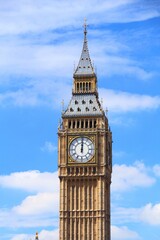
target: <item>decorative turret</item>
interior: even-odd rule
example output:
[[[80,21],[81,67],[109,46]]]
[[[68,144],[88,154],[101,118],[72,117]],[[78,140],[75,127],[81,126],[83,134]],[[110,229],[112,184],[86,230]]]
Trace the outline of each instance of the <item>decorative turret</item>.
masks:
[[[87,33],[87,25],[85,20],[84,27],[84,39],[82,51],[80,59],[77,67],[73,75],[74,81],[73,93],[79,94],[86,93],[96,93],[97,95],[97,79],[90,57],[88,48]]]

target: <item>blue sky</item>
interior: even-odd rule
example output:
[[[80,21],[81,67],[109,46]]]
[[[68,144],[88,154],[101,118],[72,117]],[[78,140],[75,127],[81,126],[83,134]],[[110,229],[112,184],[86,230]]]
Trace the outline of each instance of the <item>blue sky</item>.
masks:
[[[58,240],[58,195],[59,189],[57,173],[57,131],[62,109],[62,99],[66,108],[71,96],[73,70],[79,59],[81,53],[83,40],[83,23],[85,16],[88,21],[88,43],[91,58],[97,71],[99,91],[99,96],[103,101],[103,107],[108,110],[108,116],[113,135],[113,165],[111,205],[112,209],[112,240],[160,240],[160,163],[159,142],[160,130],[159,126],[160,116],[160,6],[160,0],[118,0],[114,1],[94,0],[75,1],[39,0],[26,0],[0,1],[0,157],[0,240],[24,240],[33,239],[37,230],[41,240]]]

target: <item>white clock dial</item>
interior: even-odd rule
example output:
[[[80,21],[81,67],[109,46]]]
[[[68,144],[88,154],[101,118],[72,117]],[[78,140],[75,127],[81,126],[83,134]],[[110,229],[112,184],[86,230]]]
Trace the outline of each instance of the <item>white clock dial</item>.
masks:
[[[95,152],[94,147],[94,145],[90,138],[84,137],[77,137],[71,142],[69,150],[70,155],[75,161],[79,162],[84,163],[90,160],[93,156]]]

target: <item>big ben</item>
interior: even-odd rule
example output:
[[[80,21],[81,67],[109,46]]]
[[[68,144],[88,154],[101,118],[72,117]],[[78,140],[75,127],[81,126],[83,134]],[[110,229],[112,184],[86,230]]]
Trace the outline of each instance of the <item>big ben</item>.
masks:
[[[82,51],[78,65],[73,74],[73,85],[72,96],[67,108],[62,114],[62,123],[58,130],[58,162],[60,185],[60,210],[59,223],[60,227],[59,234],[59,240],[110,240],[110,190],[112,166],[112,134],[110,130],[107,118],[99,100],[97,85],[97,76],[90,58],[88,47],[87,34],[87,26],[85,22],[84,27],[84,39]]]

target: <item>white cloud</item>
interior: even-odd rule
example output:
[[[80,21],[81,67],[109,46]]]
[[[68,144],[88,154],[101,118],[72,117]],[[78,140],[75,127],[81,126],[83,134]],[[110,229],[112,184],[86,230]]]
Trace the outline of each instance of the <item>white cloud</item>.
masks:
[[[43,212],[43,214],[33,214],[29,215],[16,212],[14,208],[14,207],[11,209],[6,209],[0,210],[0,227],[3,228],[17,228],[15,229],[24,228],[31,228],[36,227],[34,228],[43,227],[57,227],[58,225],[58,216],[56,216],[56,214],[53,214],[52,210],[51,213],[48,213],[48,209],[46,213]],[[58,208],[57,211],[58,213]]]
[[[24,172],[18,172],[12,173],[9,175],[3,176],[2,174],[0,177],[0,186],[4,188],[4,187],[7,188],[19,189],[24,190],[30,192],[50,192],[55,193],[59,192],[59,181],[57,172],[52,173],[48,172],[44,172],[42,173],[38,171],[28,171]]]
[[[159,177],[160,177],[160,165],[156,164],[153,168],[154,174]]]
[[[59,181],[56,173],[41,173],[37,171],[30,171],[28,172],[13,173],[8,176],[0,176],[0,183],[1,187],[6,188],[20,189],[25,190],[29,192],[36,192],[37,194],[28,196],[18,205],[14,206],[10,209],[0,209],[0,227],[13,227],[17,228],[24,227],[39,227],[58,226],[59,196]],[[112,190],[117,193],[129,190],[135,187],[144,187],[151,186],[154,182],[156,180],[149,176],[150,168],[145,167],[143,163],[137,162],[133,166],[121,165],[113,165]],[[151,203],[139,208],[123,208],[113,206],[112,213],[112,217],[114,224],[121,223],[121,224],[129,222],[143,222],[150,225],[160,225],[159,217],[160,211],[160,204],[152,205]],[[121,229],[124,235],[123,235],[126,240],[129,235],[132,240],[132,236],[136,236],[132,231],[125,229]],[[116,238],[116,233],[121,230],[114,227],[115,240]],[[23,238],[23,235],[18,236]]]
[[[31,84],[31,86],[26,87],[19,89],[15,91],[5,92],[0,94],[0,105],[30,106],[41,106],[45,105],[54,108],[60,108],[62,99],[65,99],[65,103],[68,103],[71,96],[71,86],[68,84],[59,82],[55,82],[50,80],[44,80],[40,82],[37,81]],[[160,96],[154,96],[134,94],[126,92],[120,91],[108,90],[101,88],[99,90],[100,96],[103,100],[104,104],[104,108],[108,108],[110,112],[117,113],[121,113],[137,111],[156,109],[160,107]],[[116,121],[123,123],[121,118]],[[132,123],[131,120],[128,122]],[[67,104],[64,105],[67,107]]]
[[[146,187],[151,186],[155,183],[155,179],[149,175],[149,172],[147,168],[143,163],[137,162],[133,165],[128,166],[124,164],[121,165],[115,164],[113,167],[112,181],[111,188],[113,192],[121,192],[131,190],[132,188],[141,187]]]
[[[155,96],[143,95],[127,93],[128,92],[117,91],[102,89],[99,90],[100,94],[101,98],[102,97],[104,102],[104,106],[108,108],[110,112],[125,112],[136,111],[154,109],[160,107],[160,98],[159,96]]]
[[[41,240],[47,240],[45,239],[50,240],[54,240],[52,239],[57,240],[59,239],[59,229],[56,230],[50,231],[43,230],[40,232],[39,237]]]
[[[33,76],[37,76],[43,78],[43,75],[54,77],[58,76],[62,77],[71,75],[73,71],[73,62],[75,58],[75,44],[73,47],[74,40],[66,41],[61,43],[61,35],[59,35],[56,40],[59,40],[59,44],[52,44],[46,43],[44,44],[40,42],[34,43],[34,40],[30,39],[24,44],[22,39],[18,39],[11,44],[9,42],[7,45],[5,40],[1,44],[0,49],[3,60],[0,58],[0,64],[1,74],[3,73],[7,74],[7,70],[9,69],[9,74]]]
[[[10,239],[13,240],[22,240],[35,239],[33,238],[34,236],[33,235],[25,234],[18,234],[16,235]]]
[[[144,206],[139,208],[132,208],[114,207],[112,209],[112,217],[114,224],[122,224],[132,222],[140,222],[144,223],[148,225],[155,225],[159,226],[160,224],[160,203],[155,204],[149,203]]]
[[[129,223],[140,222],[140,218],[141,208],[130,208],[120,207],[112,206],[112,220],[113,224],[124,224]]]
[[[145,70],[142,66],[139,66],[139,64],[141,64],[136,61],[131,59],[131,56],[129,57],[126,56],[128,52],[127,46],[121,45],[115,41],[115,45],[117,45],[118,49],[119,50],[115,53],[108,53],[110,46],[107,45],[107,48],[105,49],[98,48],[99,50],[99,54],[101,54],[97,60],[96,61],[97,65],[98,63],[98,71],[100,68],[100,73],[102,70],[103,74],[112,76],[116,75],[129,76],[134,76],[139,79],[142,80],[147,80],[151,78],[156,74]],[[108,52],[107,53],[107,54],[104,53]],[[106,67],[107,65],[107,69]]]
[[[79,58],[81,50],[82,40],[82,30],[73,28],[75,23],[69,15],[63,16],[70,19],[67,22],[62,20],[59,23],[56,18],[52,15],[48,22],[47,20],[51,13],[57,11],[63,11],[55,6],[61,4],[57,1],[48,1],[45,6],[42,2],[24,1],[20,5],[16,0],[14,5],[9,2],[1,6],[3,11],[4,21],[10,21],[10,18],[7,18],[7,14],[17,16],[13,22],[20,18],[28,22],[19,28],[23,21],[18,21],[18,24],[13,24],[15,28],[11,29],[12,24],[3,24],[5,32],[9,26],[8,31],[17,29],[17,32],[22,31],[30,31],[25,35],[6,35],[1,39],[0,50],[1,54],[0,67],[1,76],[0,81],[3,86],[4,83],[6,91],[2,91],[0,95],[0,105],[28,106],[35,107],[33,106],[47,105],[55,108],[60,107],[62,97],[67,103],[71,94],[71,82],[69,80],[73,73],[73,62],[75,58]],[[134,76],[139,79],[150,79],[155,74],[144,69],[139,63],[131,59],[131,55],[127,56],[130,47],[119,41],[119,36],[113,36],[113,33],[106,31],[91,30],[90,34],[95,37],[89,43],[94,57],[102,75],[121,75]],[[105,105],[112,111],[131,111],[156,108],[160,106],[160,97],[156,96],[138,95],[125,92],[117,92],[110,90],[100,89],[101,94],[104,99]],[[117,3],[102,1],[100,6],[98,1],[94,1],[97,6],[97,11],[103,12],[105,8],[114,10],[118,7],[124,6],[134,1],[125,0],[127,1],[118,1]],[[41,25],[27,17],[33,14],[32,19],[42,17],[38,14],[39,10],[42,15],[47,11],[47,15],[46,22],[40,21]],[[64,29],[60,33],[56,31],[53,33],[52,29],[59,27],[57,26],[64,27],[61,24],[63,21],[68,27],[71,23],[72,29]],[[41,31],[47,27],[47,32],[41,32],[39,36],[34,28],[37,24]],[[68,2],[62,0],[61,5],[65,5],[70,12],[71,7]],[[81,7],[76,4],[69,1],[72,7],[76,6],[77,12],[81,11]],[[82,19],[76,22],[76,26],[80,26]],[[96,22],[91,17],[91,24]],[[32,27],[35,32],[31,34]],[[90,5],[87,0],[85,4]],[[7,86],[7,80],[9,83]],[[106,100],[106,94],[108,97]]]
[[[62,100],[63,99],[69,101],[69,97],[71,96],[71,86],[68,85],[64,83],[54,83],[54,81],[48,80],[43,79],[41,82],[31,83],[31,86],[26,86],[21,88],[14,91],[8,91],[1,94],[0,95],[0,105],[5,106],[11,105],[20,107],[27,106],[35,107],[36,106],[44,106],[42,105],[48,106],[55,109],[56,108],[60,108]]]
[[[21,215],[36,215],[36,216],[44,214],[53,214],[53,213],[57,215],[58,214],[59,206],[59,194],[57,193],[50,193],[47,192],[43,193],[38,193],[37,195],[29,196],[25,199],[24,199],[20,205],[13,207],[12,211],[16,214]]]
[[[53,28],[64,27],[70,25],[76,25],[82,23],[82,18],[86,16],[93,23],[97,23],[100,21],[105,23],[116,22],[125,22],[140,21],[148,19],[159,16],[158,7],[150,4],[146,1],[143,5],[143,7],[139,8],[140,1],[128,0],[112,1],[110,0],[106,2],[105,0],[97,1],[99,0],[87,0],[83,1],[83,5],[79,0],[74,2],[70,0],[67,1],[63,0],[59,2],[58,0],[53,0],[55,1],[48,0],[44,3],[42,0],[36,1],[26,1],[24,0],[20,2],[16,0],[11,1],[7,0],[3,4],[2,2],[0,7],[1,17],[0,30],[1,34],[16,34],[30,32],[36,32]],[[94,8],[92,7],[94,4]]]
[[[27,39],[20,38],[20,37],[6,44],[6,39],[2,40],[1,41],[0,49],[2,58],[0,60],[0,64],[1,74],[10,75],[10,74],[14,75],[35,76],[42,79],[47,75],[55,83],[57,76],[63,78],[63,80],[59,80],[61,83],[66,81],[65,78],[70,78],[73,72],[73,63],[75,59],[79,60],[82,42],[82,30],[76,31],[72,28],[72,32],[63,32],[55,35],[50,33],[43,33],[48,35],[48,41],[43,39],[43,35],[38,38],[37,42],[29,35]],[[142,66],[139,66],[139,62],[132,60],[131,56],[127,56],[128,53],[131,47],[127,46],[124,42],[120,43],[118,37],[107,31],[96,31],[92,30],[88,33],[94,38],[89,41],[89,48],[91,51],[93,58],[91,58],[96,60],[96,66],[97,66],[101,76],[125,75],[135,77],[142,80],[149,79],[155,74],[147,71]],[[126,37],[127,39],[127,32]]]
[[[48,231],[49,230],[44,230],[40,231],[38,235],[40,240],[58,240],[59,238],[59,231],[57,228],[56,230]],[[15,236],[10,239],[12,240],[24,240],[35,239],[35,235],[31,234],[19,234],[15,235]]]
[[[139,234],[134,231],[131,230],[124,226],[122,227],[112,226],[111,229],[112,234],[111,235],[112,240],[125,240],[123,239],[129,240],[131,239],[136,240],[140,239]]]
[[[142,208],[140,216],[140,220],[151,225],[160,225],[160,203],[154,205],[150,203],[148,204],[144,207]]]
[[[140,238],[137,233],[131,230],[124,226],[123,227],[111,226],[111,235],[113,240],[120,240],[120,239],[124,240],[124,239],[128,240],[132,239],[135,240],[139,240]],[[50,231],[44,230],[38,233],[39,239],[44,240],[58,240],[59,238],[59,229],[58,229]],[[33,239],[34,237],[33,235],[23,234],[17,234],[19,235],[15,235],[11,240],[24,240]]]
[[[0,175],[0,186],[4,188],[10,188],[24,190],[30,192],[41,193],[45,192],[58,193],[59,191],[59,185],[58,172],[51,173],[49,172],[40,172],[36,170],[31,170],[33,171],[19,172],[12,173],[9,175]],[[154,171],[157,165],[153,166],[153,170],[147,167],[141,162],[136,162],[132,165],[126,165],[124,164],[120,165],[116,164],[113,166],[112,183],[112,190],[119,192],[128,190],[134,187],[145,187],[153,185],[156,179],[149,175],[151,171]],[[121,156],[127,153],[123,152],[116,153]]]
[[[57,172],[51,173],[47,172],[41,173],[38,171],[28,171],[26,172],[19,172],[13,173],[7,176],[0,176],[0,186],[4,188],[8,188],[24,190],[24,191],[38,193],[36,194],[27,196],[20,204],[13,207],[9,209],[0,209],[0,227],[13,227],[17,228],[24,227],[40,227],[57,226],[58,222],[59,200],[59,181]]]
[[[51,153],[57,150],[57,147],[51,142],[46,141],[44,144],[43,148],[42,146],[41,149],[42,151]]]

